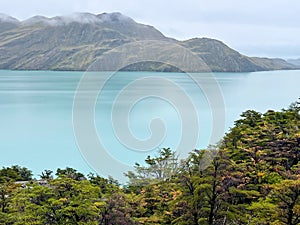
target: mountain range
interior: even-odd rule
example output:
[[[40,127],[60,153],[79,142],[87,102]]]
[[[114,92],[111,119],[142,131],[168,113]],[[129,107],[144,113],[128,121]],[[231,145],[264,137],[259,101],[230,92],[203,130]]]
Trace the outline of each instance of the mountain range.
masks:
[[[282,59],[277,59],[250,57],[243,55],[229,47],[221,41],[207,38],[195,38],[184,41],[180,41],[165,36],[159,31],[152,26],[141,24],[136,22],[132,19],[120,13],[104,13],[97,15],[86,13],[76,13],[68,16],[60,16],[49,18],[41,16],[35,16],[24,21],[20,21],[10,16],[4,14],[0,14],[0,69],[27,70],[85,70],[97,59],[110,50],[128,43],[151,40],[162,41],[171,43],[175,43],[187,49],[202,59],[209,67],[212,71],[225,72],[245,72],[269,70],[295,69],[300,67],[290,63]],[[125,70],[148,70],[171,71],[175,69],[167,65],[158,65],[151,62],[125,68]],[[169,54],[168,44],[161,50],[161,54]]]

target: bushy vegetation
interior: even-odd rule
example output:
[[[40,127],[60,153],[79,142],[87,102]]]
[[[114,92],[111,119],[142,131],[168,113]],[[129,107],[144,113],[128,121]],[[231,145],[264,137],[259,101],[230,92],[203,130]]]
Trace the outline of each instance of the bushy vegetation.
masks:
[[[169,148],[161,149],[157,157],[147,157],[144,165],[136,164],[135,171],[126,172],[129,182],[127,186],[120,186],[117,181],[111,178],[106,179],[91,173],[87,177],[72,168],[58,169],[56,174],[52,176],[52,171],[45,170],[40,176],[45,182],[39,182],[33,179],[31,171],[18,166],[4,167],[0,170],[0,224],[103,224],[107,225],[138,224],[173,224],[188,225],[195,224],[224,225],[228,224],[273,225],[293,225],[300,224],[300,124],[299,103],[294,103],[288,109],[277,112],[270,110],[263,114],[252,110],[244,112],[219,145],[205,150],[193,150],[187,159],[179,161],[174,152]],[[204,162],[209,162],[206,166],[202,166]]]

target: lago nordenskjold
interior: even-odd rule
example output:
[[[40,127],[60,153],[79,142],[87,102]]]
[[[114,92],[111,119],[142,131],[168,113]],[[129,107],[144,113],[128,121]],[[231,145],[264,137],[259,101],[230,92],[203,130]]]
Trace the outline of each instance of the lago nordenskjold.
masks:
[[[73,114],[73,102],[76,89],[84,72],[34,71],[10,71],[2,70],[0,74],[0,165],[8,166],[17,164],[31,168],[36,175],[46,168],[54,170],[58,168],[72,167],[87,173],[93,170],[84,159],[81,152],[78,148],[74,135],[72,118]],[[164,77],[170,79],[183,89],[192,101],[199,117],[199,138],[195,147],[199,149],[204,148],[208,145],[212,126],[211,107],[202,90],[187,76],[181,73],[135,72],[120,72],[109,80],[99,94],[95,108],[95,126],[100,140],[112,156],[123,163],[132,164],[143,159],[157,150],[140,152],[127,149],[115,136],[111,121],[111,109],[115,100],[119,95],[121,90],[140,77]],[[244,110],[253,109],[263,113],[269,109],[280,110],[299,98],[300,70],[291,70],[289,71],[276,71],[245,73],[212,73],[220,87],[224,99],[225,109],[225,131],[232,127],[235,121]],[[127,120],[124,124],[116,125],[121,127],[128,125],[133,133],[137,138],[144,139],[150,135],[149,122],[154,118],[160,118],[165,122],[166,133],[162,142],[157,145],[154,149],[161,147],[170,147],[175,149],[182,135],[180,126],[182,117],[167,100],[150,95],[135,104],[131,110]],[[152,90],[156,94],[160,92],[172,93],[173,89],[165,85],[148,86],[145,82],[138,88],[144,90]],[[135,90],[131,90],[127,95],[135,95]],[[205,76],[203,73],[196,76]],[[127,171],[118,171],[122,174]]]

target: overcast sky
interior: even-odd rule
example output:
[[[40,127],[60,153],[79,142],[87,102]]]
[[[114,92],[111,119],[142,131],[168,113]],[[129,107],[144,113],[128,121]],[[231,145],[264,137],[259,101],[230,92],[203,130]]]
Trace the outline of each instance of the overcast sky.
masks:
[[[300,58],[300,0],[0,0],[0,11],[22,20],[35,15],[53,16],[69,14],[73,12],[88,12],[98,14],[105,12],[120,12],[134,19],[139,22],[152,25],[168,36],[180,39],[186,39],[194,37],[206,37],[215,38],[221,40],[230,46],[244,54],[260,56],[290,58]]]

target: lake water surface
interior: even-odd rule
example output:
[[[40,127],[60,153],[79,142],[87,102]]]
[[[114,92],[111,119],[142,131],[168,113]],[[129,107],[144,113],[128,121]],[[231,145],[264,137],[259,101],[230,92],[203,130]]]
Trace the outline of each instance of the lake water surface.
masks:
[[[199,133],[194,148],[204,148],[209,144],[213,123],[212,111],[219,110],[212,107],[209,100],[202,89],[188,76],[180,73],[120,72],[107,81],[99,94],[95,107],[95,118],[93,118],[99,140],[111,156],[121,163],[132,165],[137,161],[141,162],[147,155],[152,154],[160,147],[169,147],[176,149],[183,135],[192,139],[194,134],[180,128],[184,120],[190,120],[189,113],[193,114],[193,108],[184,108],[186,104],[175,105],[168,101],[166,95],[178,100],[183,93],[177,87],[182,89],[195,108],[199,121]],[[80,72],[19,71],[0,71],[0,166],[10,166],[16,164],[30,168],[36,175],[45,169],[55,170],[59,167],[63,169],[67,166],[75,168],[84,173],[94,172],[84,157],[83,150],[78,148],[74,134],[73,117],[73,103],[77,86],[84,73]],[[224,101],[225,130],[220,132],[228,130],[243,111],[252,109],[263,112],[269,109],[279,110],[288,106],[299,98],[300,71],[272,71],[268,72],[196,74],[202,76],[203,85],[210,85],[205,76],[213,76],[220,88]],[[166,129],[165,135],[161,141],[143,151],[128,149],[121,139],[115,135],[115,126],[122,132],[128,125],[134,137],[140,140],[146,140],[151,134],[149,123],[154,118],[159,118],[164,121]],[[136,87],[129,87],[133,82],[141,78],[150,78],[170,79],[176,85],[176,89],[167,82],[156,82],[155,84],[145,80]],[[126,120],[123,114],[130,101],[140,93],[145,93],[145,97],[132,106]],[[116,101],[119,97],[116,113],[120,120],[112,118],[112,109]],[[187,145],[185,154],[192,149]],[[128,92],[120,92],[125,88],[130,88]],[[110,174],[118,178],[118,174]],[[127,171],[117,171],[121,174]],[[104,75],[99,73],[99,77]],[[165,96],[160,98],[156,96]],[[98,168],[97,172],[101,173]]]

